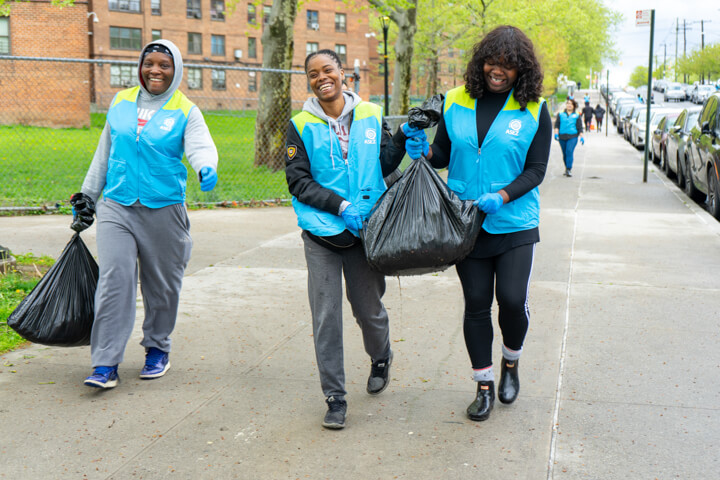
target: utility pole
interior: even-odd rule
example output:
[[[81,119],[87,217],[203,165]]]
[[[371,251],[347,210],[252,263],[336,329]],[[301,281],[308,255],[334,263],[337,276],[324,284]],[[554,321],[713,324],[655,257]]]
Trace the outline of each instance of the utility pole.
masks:
[[[683,23],[683,40],[684,44],[683,55],[685,59],[686,57],[686,21],[684,18]],[[686,82],[687,84],[687,74],[684,74],[683,79],[685,84]]]
[[[666,70],[666,66],[667,48],[667,43],[663,44],[664,48],[663,67],[663,79],[665,78]]]
[[[679,18],[676,17],[676,33],[675,50],[675,54],[674,75],[674,81],[677,82],[677,76],[678,54],[678,45],[679,23]]]

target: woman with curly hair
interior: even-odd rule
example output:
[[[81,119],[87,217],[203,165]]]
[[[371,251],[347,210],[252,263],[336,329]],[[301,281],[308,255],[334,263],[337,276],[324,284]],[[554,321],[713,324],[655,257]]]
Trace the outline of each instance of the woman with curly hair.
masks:
[[[489,417],[495,398],[492,354],[493,332],[491,308],[495,295],[499,308],[498,324],[502,333],[502,361],[498,397],[505,405],[514,402],[519,392],[518,364],[529,323],[528,290],[536,244],[539,240],[539,186],[546,172],[552,135],[552,122],[545,101],[541,96],[543,73],[530,40],[521,30],[512,26],[500,26],[491,31],[475,46],[464,77],[466,84],[448,91],[436,136],[427,156],[435,168],[448,167],[448,185],[462,200],[473,200],[486,217],[473,251],[456,266],[465,298],[464,334],[478,393],[466,411],[470,419],[481,422]]]

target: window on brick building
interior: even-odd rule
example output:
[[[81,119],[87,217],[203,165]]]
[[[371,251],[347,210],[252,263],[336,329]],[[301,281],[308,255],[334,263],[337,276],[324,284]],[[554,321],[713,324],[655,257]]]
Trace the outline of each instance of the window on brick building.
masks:
[[[191,90],[202,89],[202,69],[198,68],[193,68],[189,67],[187,70],[187,78],[188,88]]]
[[[306,56],[310,54],[310,53],[317,52],[319,48],[318,49],[319,46],[317,42],[307,42],[306,47]]]
[[[225,35],[211,35],[211,55],[224,56],[225,54]]]
[[[151,14],[157,16],[161,15],[161,0],[151,0]]]
[[[161,30],[152,30],[152,41],[154,41],[162,38],[162,34]]]
[[[336,44],[335,47],[335,51],[338,56],[344,65],[347,64],[347,58],[346,45],[340,44]]]
[[[257,39],[253,37],[248,37],[248,58],[257,58]]]
[[[271,13],[271,9],[272,7],[268,5],[263,5],[263,20],[262,18],[263,24],[263,30],[268,23],[270,19]]]
[[[252,25],[256,25],[257,24],[256,11],[256,6],[250,3],[248,4],[247,17],[247,23]]]
[[[225,0],[211,0],[210,9],[211,16],[211,20],[221,21],[225,21]]]
[[[141,50],[142,44],[142,30],[134,28],[112,27],[111,25],[110,30],[110,49]]]
[[[10,48],[9,25],[9,17],[0,17],[0,54],[6,55],[10,55]]]
[[[214,90],[226,90],[226,74],[225,70],[217,70],[211,70],[212,88]]]
[[[141,12],[141,4],[140,0],[109,0],[108,8],[112,11]]]
[[[113,87],[126,87],[125,88],[134,86],[138,84],[137,69],[135,66],[127,65],[111,65],[110,70],[110,86]]]
[[[187,0],[187,18],[194,18],[198,19],[202,18],[201,8],[201,4],[200,0]]]
[[[257,90],[257,73],[255,72],[248,72],[248,91],[251,92],[256,92]]]
[[[335,13],[335,31],[338,32],[346,32],[346,14],[340,13]]]
[[[188,54],[193,54],[202,55],[202,36],[200,33],[190,32],[188,34]]]
[[[319,15],[318,11],[312,10],[307,10],[306,15],[307,29],[318,30],[319,28]]]

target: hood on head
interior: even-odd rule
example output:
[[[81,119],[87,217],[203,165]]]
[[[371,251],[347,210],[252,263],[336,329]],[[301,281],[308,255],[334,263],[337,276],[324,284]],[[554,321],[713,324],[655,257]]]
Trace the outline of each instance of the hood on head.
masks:
[[[140,54],[138,62],[137,74],[140,87],[145,94],[153,96],[171,96],[180,85],[183,77],[183,64],[181,54],[177,46],[171,41],[162,39],[158,39],[151,42],[144,46]],[[164,45],[172,53],[174,66],[174,76],[170,85],[166,91],[158,95],[154,95],[147,90],[141,75],[141,71],[143,60],[143,55],[146,49],[155,44]]]

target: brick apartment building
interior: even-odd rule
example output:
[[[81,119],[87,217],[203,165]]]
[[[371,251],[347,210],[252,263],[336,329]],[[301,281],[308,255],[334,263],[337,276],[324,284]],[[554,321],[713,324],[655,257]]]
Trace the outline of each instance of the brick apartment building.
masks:
[[[92,33],[91,58],[136,61],[142,46],[153,39],[164,38],[174,42],[182,52],[185,65],[185,77],[181,89],[203,109],[255,108],[260,72],[233,70],[226,67],[261,67],[263,51],[261,38],[263,26],[270,14],[271,0],[262,5],[252,1],[242,0],[234,4],[232,13],[228,11],[229,2],[221,0],[89,0]],[[338,0],[321,0],[305,3],[298,11],[294,29],[294,50],[293,68],[302,70],[306,53],[320,49],[333,49],[344,62],[347,77],[351,77],[356,58],[360,64],[361,76],[359,94],[367,99],[370,93],[368,78],[370,53],[376,51],[377,40],[369,34],[369,14],[364,0],[352,6]],[[117,90],[136,83],[135,68],[129,65],[107,65],[95,69],[93,97],[99,106],[108,103]],[[296,106],[307,98],[308,92],[305,76],[293,76],[292,94]],[[211,65],[211,68],[193,68],[193,64]]]
[[[225,0],[78,0],[70,7],[53,6],[49,0],[32,0],[25,2],[11,2],[10,17],[0,17],[0,55],[132,61],[133,65],[114,64],[88,65],[68,63],[10,60],[0,60],[0,98],[5,99],[0,110],[0,123],[57,126],[87,126],[91,104],[104,111],[116,92],[137,83],[135,64],[142,46],[156,37],[173,41],[183,53],[185,73],[181,89],[203,109],[221,109],[256,108],[261,72],[233,70],[227,67],[258,68],[262,66],[263,48],[261,38],[264,21],[268,18],[272,0],[263,5],[252,1],[242,0],[234,4],[230,13]],[[371,73],[377,78],[377,39],[369,34],[369,13],[365,0],[361,0],[350,6],[339,0],[321,0],[304,4],[298,11],[294,31],[293,69],[302,70],[306,54],[317,49],[333,49],[344,62],[350,88],[354,89],[352,74],[357,59],[360,71],[359,94],[367,99],[370,95]],[[310,93],[304,75],[294,75],[292,90],[294,108],[299,108]],[[374,82],[382,92],[381,81]]]
[[[88,100],[90,92],[88,64],[25,61],[21,60],[0,60],[0,124],[17,124],[60,127],[82,127],[88,125],[90,108]],[[47,1],[30,0],[10,3],[10,17],[0,17],[0,55],[87,59],[89,50],[89,41],[87,31],[87,1],[77,0],[73,6],[60,8]]]

